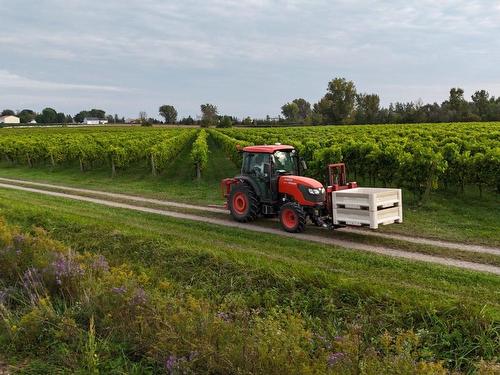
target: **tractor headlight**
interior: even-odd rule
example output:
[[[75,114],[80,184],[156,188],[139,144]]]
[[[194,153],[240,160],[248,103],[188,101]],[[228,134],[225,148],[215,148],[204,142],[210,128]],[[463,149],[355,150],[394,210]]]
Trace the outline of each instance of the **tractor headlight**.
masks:
[[[321,193],[320,190],[321,189],[312,188],[308,188],[308,192],[313,195],[319,195]]]

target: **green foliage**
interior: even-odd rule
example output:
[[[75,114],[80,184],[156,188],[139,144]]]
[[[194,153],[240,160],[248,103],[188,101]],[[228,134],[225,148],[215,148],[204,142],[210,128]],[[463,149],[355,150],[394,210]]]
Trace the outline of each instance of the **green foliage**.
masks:
[[[218,110],[216,106],[212,104],[202,104],[200,107],[202,113],[202,117],[201,124],[204,127],[208,127],[217,125],[218,121]]]
[[[233,123],[232,122],[232,118],[229,116],[223,116],[220,120],[218,124],[217,123],[217,127],[222,128],[228,128],[232,127]]]
[[[151,147],[150,151],[151,165],[152,163],[153,174],[156,174],[156,171],[160,171],[165,170],[172,161],[180,152],[190,140],[192,140],[196,133],[194,130],[184,130],[177,135],[164,140]]]
[[[500,191],[500,168],[498,140],[500,136],[499,123],[469,123],[464,124],[390,125],[386,126],[302,127],[271,129],[241,129],[221,130],[225,135],[254,144],[270,144],[278,142],[297,146],[310,165],[310,174],[314,176],[322,176],[328,162],[345,162],[348,170],[355,179],[362,178],[372,184],[405,187],[412,191],[418,200],[426,198],[432,190],[442,187],[458,186],[462,192],[468,183],[477,186],[480,192],[486,187]]]
[[[165,123],[170,124],[175,124],[177,120],[177,115],[178,115],[177,111],[174,106],[170,105],[163,105],[159,107],[159,114],[165,119]]]
[[[195,164],[198,178],[201,178],[201,172],[206,168],[208,161],[209,156],[209,152],[207,140],[208,135],[206,130],[202,129],[199,132],[193,144],[192,149],[190,155],[191,161]]]
[[[210,135],[223,150],[226,155],[234,162],[236,166],[241,166],[241,152],[237,149],[250,145],[251,143],[245,141],[241,141],[230,137],[218,131],[212,130],[208,130]]]

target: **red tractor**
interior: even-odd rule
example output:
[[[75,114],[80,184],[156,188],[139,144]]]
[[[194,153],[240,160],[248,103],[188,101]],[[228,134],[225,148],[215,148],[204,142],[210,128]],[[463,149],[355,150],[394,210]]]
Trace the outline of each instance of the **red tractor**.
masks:
[[[261,216],[270,217],[278,215],[282,228],[288,232],[304,232],[307,218],[318,226],[327,226],[324,219],[330,217],[331,205],[330,192],[337,190],[351,189],[358,186],[355,182],[346,183],[345,164],[332,164],[328,166],[329,176],[329,185],[325,191],[323,184],[314,179],[302,176],[303,171],[307,169],[306,163],[299,156],[293,146],[277,144],[273,145],[250,146],[242,149],[243,157],[241,174],[233,178],[227,178],[222,181],[223,194],[226,200],[226,206],[235,220],[242,222],[250,222]]]

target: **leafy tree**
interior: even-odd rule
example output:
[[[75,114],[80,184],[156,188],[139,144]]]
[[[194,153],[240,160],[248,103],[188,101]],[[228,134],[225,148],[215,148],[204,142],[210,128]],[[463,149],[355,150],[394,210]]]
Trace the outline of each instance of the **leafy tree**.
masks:
[[[345,124],[351,122],[355,104],[356,96],[356,87],[352,81],[348,81],[344,78],[336,78],[331,81],[328,84],[327,92],[323,99],[315,106],[315,109],[324,116],[325,120],[334,124]]]
[[[58,114],[54,109],[50,108],[46,108],[42,110],[42,113],[36,116],[36,121],[39,123],[46,123],[44,124],[57,123],[58,121]]]
[[[1,112],[1,116],[8,116],[15,115],[15,112],[12,110],[8,109],[5,109]]]
[[[223,116],[220,120],[217,126],[217,127],[224,128],[228,128],[232,127],[233,123],[232,118],[229,116]]]
[[[309,102],[302,98],[298,98],[293,100],[293,104],[294,103],[298,106],[299,110],[298,116],[300,120],[304,120],[310,116],[312,111],[311,109],[311,105]]]
[[[91,109],[88,113],[88,117],[96,117],[94,118],[104,119],[105,117],[106,112],[104,110],[98,109]]]
[[[175,124],[177,120],[177,115],[178,115],[177,111],[174,106],[170,105],[163,105],[159,107],[159,114],[165,119],[165,123],[170,124]]]
[[[490,103],[489,100],[489,93],[485,90],[477,90],[471,97],[474,104],[475,106],[476,112],[484,121],[487,117],[488,111]]]
[[[184,118],[179,121],[180,124],[185,125],[193,125],[195,124],[195,120],[190,116],[186,117],[188,118]]]
[[[21,123],[28,123],[36,118],[36,113],[32,110],[28,109],[24,109],[18,113]]]
[[[253,122],[251,118],[247,116],[242,122],[242,125],[249,126],[253,124]]]
[[[62,124],[66,122],[66,117],[64,113],[60,112],[58,114],[57,112],[56,123]]]
[[[211,126],[216,124],[218,119],[218,110],[216,106],[212,104],[202,104],[200,107],[202,114],[202,126],[207,127]]]
[[[80,111],[79,113],[74,116],[74,121],[78,123],[82,123],[86,117],[91,117],[88,111]]]
[[[287,120],[293,122],[297,121],[299,118],[299,114],[300,110],[298,105],[296,103],[292,102],[291,103],[287,103],[282,106],[281,108],[281,112],[285,118]]]
[[[358,94],[356,97],[356,123],[376,123],[377,119],[380,108],[380,97],[376,94]]]

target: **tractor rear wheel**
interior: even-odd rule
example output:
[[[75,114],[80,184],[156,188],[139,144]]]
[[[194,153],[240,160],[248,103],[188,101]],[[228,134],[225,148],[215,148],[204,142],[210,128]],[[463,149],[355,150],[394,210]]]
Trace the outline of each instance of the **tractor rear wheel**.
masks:
[[[306,214],[302,207],[298,204],[294,202],[290,202],[283,205],[280,210],[279,215],[281,225],[284,230],[288,232],[297,233],[303,232],[305,230],[306,220]]]
[[[232,187],[229,197],[228,205],[231,215],[236,221],[243,222],[249,222],[254,220],[258,217],[259,206],[257,196],[250,186],[244,183],[240,183]]]

